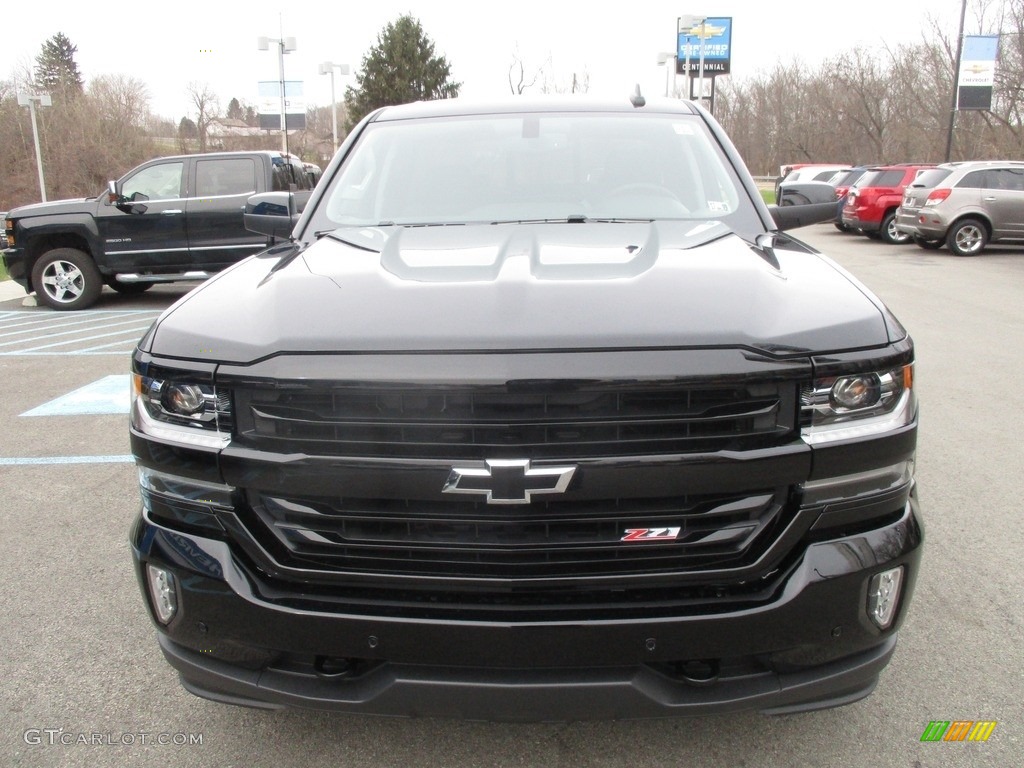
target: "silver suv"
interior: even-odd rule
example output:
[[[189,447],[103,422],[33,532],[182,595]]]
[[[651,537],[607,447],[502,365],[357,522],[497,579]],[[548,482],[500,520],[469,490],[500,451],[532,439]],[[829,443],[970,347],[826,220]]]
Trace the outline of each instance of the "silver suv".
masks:
[[[969,161],[943,164],[920,174],[906,190],[896,218],[896,229],[910,235],[915,243],[924,248],[937,249],[945,245],[957,256],[971,256],[979,254],[989,242],[1005,240],[1024,240],[1024,162],[1006,161]]]

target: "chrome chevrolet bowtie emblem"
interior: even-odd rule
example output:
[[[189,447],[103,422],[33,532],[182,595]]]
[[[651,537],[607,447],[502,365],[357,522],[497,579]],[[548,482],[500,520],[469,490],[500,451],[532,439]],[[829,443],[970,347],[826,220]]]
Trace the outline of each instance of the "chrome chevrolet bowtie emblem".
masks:
[[[443,489],[443,493],[473,494],[483,496],[488,504],[529,504],[533,495],[564,493],[577,468],[570,466],[532,468],[530,460],[485,460],[486,468],[453,467]]]

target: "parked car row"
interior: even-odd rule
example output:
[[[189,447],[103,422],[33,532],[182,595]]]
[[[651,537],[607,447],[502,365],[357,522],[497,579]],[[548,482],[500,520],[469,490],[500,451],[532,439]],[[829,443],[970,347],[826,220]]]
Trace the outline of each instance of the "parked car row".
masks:
[[[841,213],[842,224],[848,229],[856,230],[872,238],[881,239],[890,244],[910,242],[910,235],[898,230],[895,225],[897,210],[902,202],[904,190],[925,170],[935,166],[924,164],[904,163],[886,166],[871,167],[852,185],[845,197]]]
[[[940,164],[914,163],[844,167],[836,167],[830,176],[823,170],[832,166],[814,166],[792,171],[778,186],[778,204],[785,206],[822,203],[835,199],[837,206],[835,225],[840,231],[857,233],[892,244],[913,243],[925,249],[947,248],[957,256],[976,256],[991,242],[1024,241],[1024,161],[964,161]]]
[[[954,255],[973,256],[981,252],[988,243],[998,241],[1024,241],[1024,161],[973,161],[942,164],[918,176],[905,192],[895,223],[897,229],[923,248],[936,249],[945,245]]]
[[[776,185],[776,201],[781,205],[794,205],[829,202],[834,199],[835,186],[830,182],[834,176],[851,168],[849,165],[816,165],[797,166],[786,174]]]

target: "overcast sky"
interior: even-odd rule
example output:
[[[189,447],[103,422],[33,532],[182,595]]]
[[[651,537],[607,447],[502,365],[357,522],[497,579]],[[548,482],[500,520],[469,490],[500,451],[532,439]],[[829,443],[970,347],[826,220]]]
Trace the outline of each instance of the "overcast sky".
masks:
[[[191,2],[22,2],[6,2],[0,18],[0,78],[8,78],[19,64],[32,66],[44,40],[61,31],[79,48],[76,59],[86,80],[101,74],[123,73],[141,79],[147,86],[153,112],[177,120],[191,110],[186,90],[189,81],[207,82],[225,107],[232,96],[256,105],[258,80],[278,80],[277,50],[258,51],[256,37],[296,37],[298,50],[285,56],[286,80],[303,80],[307,105],[330,104],[330,77],[318,74],[318,63],[328,60],[357,69],[383,27],[404,13],[412,13],[452,66],[452,79],[463,82],[463,96],[486,97],[509,94],[508,69],[517,50],[528,71],[550,61],[549,70],[558,81],[570,82],[573,72],[589,74],[590,92],[605,95],[629,94],[636,83],[651,96],[665,92],[666,70],[656,64],[658,52],[674,50],[677,15],[688,13],[733,18],[732,76],[742,78],[796,57],[813,66],[832,53],[860,46],[873,50],[921,40],[930,14],[955,36],[961,0],[931,0],[925,3],[896,0],[859,0],[855,3],[718,0],[691,7],[661,0],[601,4],[574,0],[518,0],[512,3],[423,0],[356,2]],[[337,99],[353,78],[336,76]],[[599,5],[621,9],[613,14],[600,10]]]

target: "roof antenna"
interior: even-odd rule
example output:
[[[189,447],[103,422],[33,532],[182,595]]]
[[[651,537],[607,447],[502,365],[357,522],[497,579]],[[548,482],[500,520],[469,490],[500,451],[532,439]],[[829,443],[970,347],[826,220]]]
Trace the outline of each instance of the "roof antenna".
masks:
[[[641,93],[639,84],[637,83],[635,87],[633,95],[630,98],[631,103],[635,108],[644,107],[646,103],[646,99]]]

